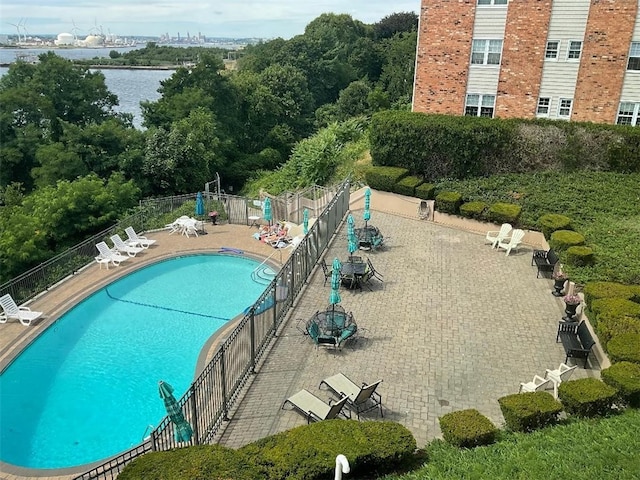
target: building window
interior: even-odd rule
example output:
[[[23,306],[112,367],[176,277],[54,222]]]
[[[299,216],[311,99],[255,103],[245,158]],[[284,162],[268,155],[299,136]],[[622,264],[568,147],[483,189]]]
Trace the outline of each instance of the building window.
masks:
[[[626,102],[620,102],[619,110],[616,123],[619,125],[629,125],[636,126],[640,125],[639,111],[640,109],[640,103]]]
[[[492,118],[493,117],[495,101],[495,95],[468,94],[466,97],[465,112],[465,116],[479,116]]]
[[[569,41],[569,47],[567,53],[567,59],[570,60],[575,60],[579,59],[581,54],[582,42],[580,41]]]
[[[476,65],[499,65],[500,63],[502,46],[502,40],[473,40],[471,60],[471,64]]]
[[[632,42],[630,50],[628,63],[627,70],[640,70],[640,42]]]
[[[549,114],[550,102],[550,98],[546,97],[540,97],[538,100],[537,110],[536,111],[537,115],[544,116],[548,116]]]
[[[478,5],[505,5],[507,4],[507,0],[478,0]]]
[[[558,111],[558,117],[567,118],[569,118],[571,114],[572,99],[563,99],[561,98],[559,102]]]
[[[556,59],[558,58],[560,41],[548,41],[546,46],[545,55],[545,59]]]

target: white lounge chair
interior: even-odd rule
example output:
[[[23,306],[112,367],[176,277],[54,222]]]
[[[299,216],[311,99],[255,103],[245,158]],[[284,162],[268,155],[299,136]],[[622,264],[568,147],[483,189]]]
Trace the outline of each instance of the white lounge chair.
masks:
[[[0,305],[2,308],[3,312],[0,316],[0,323],[6,323],[8,319],[18,319],[22,325],[29,326],[32,321],[43,315],[43,312],[33,311],[28,307],[22,306],[18,306],[13,299],[10,294],[6,294],[0,298]]]
[[[492,248],[496,248],[498,242],[503,241],[508,237],[512,230],[512,225],[508,223],[503,223],[499,231],[488,231],[486,235],[486,242],[491,244]]]
[[[183,222],[181,233],[188,237],[192,234],[198,237],[198,232],[204,230],[204,224],[203,222],[193,218],[189,218]]]
[[[120,265],[120,263],[130,258],[114,251],[109,248],[105,242],[99,242],[96,246],[100,254],[95,258],[101,266],[106,259],[107,267],[109,262],[116,266]]]
[[[577,366],[578,365],[570,366],[566,365],[565,363],[561,363],[558,369],[553,370],[547,369],[546,370],[544,379],[550,379],[554,384],[554,397],[558,398],[557,397],[557,391],[560,384],[564,381],[568,380],[573,373]]]
[[[120,234],[115,234],[110,237],[114,245],[116,251],[120,253],[126,253],[130,257],[135,257],[136,255],[144,250],[142,247],[131,246],[126,244],[119,235]]]
[[[553,386],[551,379],[545,379],[535,374],[532,382],[520,383],[519,393],[528,392],[536,392],[543,391]]]
[[[329,404],[320,399],[307,390],[304,389],[285,400],[281,408],[284,408],[287,403],[290,403],[293,407],[307,418],[307,423],[314,421],[318,421],[336,418],[341,412],[348,399],[345,396],[335,403],[330,402]],[[350,418],[349,414],[343,414],[344,417]]]
[[[507,257],[511,251],[515,249],[518,249],[525,235],[525,231],[518,229],[514,229],[510,238],[498,242],[497,245],[498,249],[502,248],[506,250]]]
[[[125,232],[129,239],[124,241],[128,245],[134,246],[138,246],[146,249],[150,246],[156,243],[156,239],[149,239],[145,236],[138,235],[133,228],[132,226],[125,228]]]
[[[342,396],[347,396],[347,403],[350,408],[355,411],[359,420],[360,414],[378,408],[382,418],[383,416],[381,397],[375,390],[382,380],[369,385],[364,382],[362,386],[358,386],[345,375],[340,373],[320,381],[319,389],[324,384],[337,395]]]

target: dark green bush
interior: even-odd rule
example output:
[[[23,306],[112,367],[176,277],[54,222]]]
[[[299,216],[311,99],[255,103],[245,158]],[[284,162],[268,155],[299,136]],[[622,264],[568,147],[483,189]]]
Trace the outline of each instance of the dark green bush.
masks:
[[[577,232],[569,230],[557,230],[551,234],[549,242],[549,247],[557,251],[563,251],[573,246],[579,246],[584,244],[585,240],[583,235]]]
[[[396,184],[403,178],[409,175],[409,171],[406,169],[398,167],[370,167],[365,173],[365,178],[367,183],[371,188],[383,191],[391,192]]]
[[[416,187],[423,183],[422,179],[414,176],[406,176],[399,181],[393,188],[393,192],[403,195],[414,197]]]
[[[459,208],[462,203],[462,197],[460,193],[456,192],[441,192],[436,196],[435,209],[443,213],[453,214],[457,214]]]
[[[617,390],[614,388],[595,378],[585,378],[580,380],[566,381],[561,383],[558,388],[558,395],[567,413],[581,417],[590,417],[606,415],[611,412],[612,408],[617,396]]]
[[[620,298],[630,300],[634,297],[634,291],[632,287],[620,283],[610,282],[589,282],[584,287],[583,291],[587,306],[591,307],[592,301],[596,299],[605,298]]]
[[[564,257],[566,264],[573,266],[587,266],[591,265],[595,262],[594,253],[590,247],[586,246],[572,246],[566,249]]]
[[[128,464],[118,476],[119,480],[144,480],[148,479],[161,480],[221,480],[225,479],[254,480],[260,477],[260,471],[254,466],[247,462],[244,456],[235,450],[218,445],[201,445],[160,452],[151,452],[141,456]]]
[[[640,318],[640,304],[621,298],[602,298],[591,301],[590,311],[595,315],[597,323],[601,314],[605,314],[618,317],[625,316]]]
[[[552,233],[558,230],[572,230],[571,223],[571,219],[566,216],[558,214],[546,214],[541,216],[538,220],[538,225],[545,238],[545,239],[549,240]]]
[[[505,424],[510,430],[527,432],[542,428],[556,423],[563,408],[561,403],[554,399],[550,393],[546,392],[526,392],[528,393],[514,394],[499,398],[498,401],[505,420]]]
[[[519,205],[507,203],[494,203],[489,209],[486,215],[488,221],[498,224],[509,223],[515,226],[518,222],[518,219],[521,213],[521,206]]]
[[[613,364],[612,366],[601,371],[601,376],[604,382],[618,390],[620,397],[624,403],[632,407],[636,408],[640,407],[640,364],[623,361]]]
[[[406,427],[394,422],[363,422],[343,420],[328,420],[292,429],[254,442],[239,449],[246,457],[248,462],[259,467],[261,474],[258,478],[271,480],[282,479],[292,480],[296,479],[308,480],[332,478],[335,467],[335,458],[338,453],[344,454],[348,459],[352,469],[362,474],[373,473],[378,474],[391,471],[412,456],[416,448],[416,442],[412,434]]]
[[[475,219],[482,219],[484,211],[488,208],[488,204],[484,202],[480,201],[475,201],[473,202],[468,202],[461,205],[459,209],[460,213],[463,217]]]
[[[612,338],[607,345],[607,351],[612,362],[616,362],[627,361],[635,363],[640,363],[640,334],[634,333],[623,333]]]
[[[625,333],[633,333],[640,334],[640,319],[624,315],[615,315],[607,313],[602,313],[597,317],[596,328],[596,332],[601,343],[606,350],[608,343],[612,338]]]
[[[475,409],[469,409],[449,413],[439,418],[440,427],[444,440],[449,443],[456,446],[468,448],[494,443],[498,431],[491,421],[485,416]]]
[[[434,199],[435,193],[435,186],[430,183],[422,183],[416,187],[415,192],[415,197],[425,200],[430,200]]]

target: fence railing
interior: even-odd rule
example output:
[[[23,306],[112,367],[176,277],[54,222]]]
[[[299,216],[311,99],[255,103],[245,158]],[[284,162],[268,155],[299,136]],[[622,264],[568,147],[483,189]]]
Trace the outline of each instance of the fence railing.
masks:
[[[325,207],[303,240],[294,250],[265,291],[236,326],[227,338],[222,339],[213,357],[179,401],[187,420],[191,423],[194,432],[190,445],[209,443],[214,440],[224,422],[229,419],[229,413],[256,367],[286,316],[295,298],[301,290],[322,253],[348,210],[349,204],[349,186],[346,182],[338,188],[335,195]],[[175,441],[173,423],[166,416],[148,438],[141,444],[80,475],[75,479],[114,479],[129,461],[151,450],[166,450],[186,445]]]

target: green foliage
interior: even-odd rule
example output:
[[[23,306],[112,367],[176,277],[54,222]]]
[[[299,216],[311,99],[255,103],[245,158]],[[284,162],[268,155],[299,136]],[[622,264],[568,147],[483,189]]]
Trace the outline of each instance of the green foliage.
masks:
[[[565,215],[557,214],[544,214],[539,218],[538,223],[540,230],[544,234],[545,239],[550,240],[551,234],[557,230],[572,230],[571,223],[571,219]]]
[[[640,363],[640,333],[622,333],[612,338],[607,345],[607,351],[612,362],[619,362],[626,361],[636,363]]]
[[[621,361],[601,371],[601,377],[605,383],[617,389],[623,402],[628,405],[634,408],[640,407],[640,364],[625,361]]]
[[[580,246],[585,243],[585,239],[583,235],[577,232],[569,230],[557,230],[551,234],[549,242],[550,248],[560,252],[566,250],[570,247],[575,246]]]
[[[444,440],[452,445],[465,448],[470,448],[483,445],[489,445],[495,441],[498,430],[488,418],[475,409],[469,409],[452,412],[439,418],[440,427]]]
[[[399,194],[414,197],[415,195],[415,191],[416,187],[420,185],[423,181],[419,178],[414,176],[409,176],[402,178],[399,182],[394,185],[393,191]]]
[[[573,266],[587,266],[592,265],[595,261],[594,253],[592,247],[582,246],[572,246],[566,249],[565,256],[564,256],[566,264]]]
[[[613,316],[628,316],[640,318],[640,304],[621,298],[608,298],[604,298],[596,299],[591,302],[590,310],[594,313],[597,321],[599,321],[599,317],[603,314],[607,314]]]
[[[489,206],[485,202],[479,201],[470,202],[464,203],[460,206],[460,214],[465,217],[479,220],[483,218],[484,213]]]
[[[583,291],[585,297],[585,301],[588,306],[591,307],[592,301],[596,299],[607,298],[620,298],[630,300],[634,297],[634,291],[632,287],[620,283],[612,282],[589,282],[584,286]]]
[[[390,471],[410,457],[416,448],[416,443],[411,433],[401,424],[389,422],[363,422],[339,420],[328,420],[299,427],[262,439],[241,448],[239,452],[246,456],[248,463],[260,467],[261,478],[270,480],[283,479],[317,480],[330,477],[335,468],[335,455],[342,452],[348,459],[352,470],[363,474]]]
[[[562,404],[553,398],[551,394],[547,392],[527,392],[500,397],[498,400],[507,428],[514,431],[528,432],[549,426],[557,423],[559,414],[563,411]]]
[[[583,417],[590,417],[606,415],[611,412],[617,396],[617,390],[597,379],[593,378],[582,379],[563,382],[558,386],[558,396],[568,414]]]
[[[435,208],[439,211],[444,213],[453,214],[457,214],[460,206],[462,205],[463,200],[461,194],[457,192],[446,191],[439,193],[436,197]]]
[[[631,333],[640,334],[640,318],[635,318],[630,315],[606,313],[600,313],[597,317],[597,321],[595,326],[598,337],[606,351],[609,341],[613,338],[624,333]]]
[[[366,172],[365,176],[367,184],[373,189],[385,191],[392,191],[395,185],[402,179],[408,175],[408,171],[405,169],[394,167],[371,167]]]
[[[491,222],[498,224],[509,223],[513,225],[517,224],[521,213],[522,207],[516,204],[500,203],[492,204],[487,212],[487,219]]]
[[[426,200],[430,200],[434,199],[435,195],[435,186],[430,183],[423,183],[415,188],[415,193],[416,197],[422,199]]]

